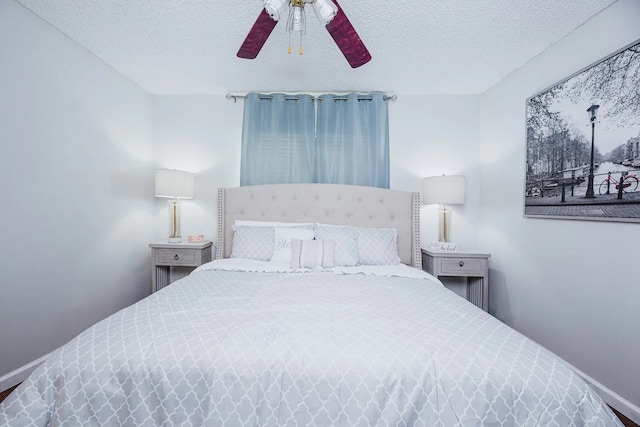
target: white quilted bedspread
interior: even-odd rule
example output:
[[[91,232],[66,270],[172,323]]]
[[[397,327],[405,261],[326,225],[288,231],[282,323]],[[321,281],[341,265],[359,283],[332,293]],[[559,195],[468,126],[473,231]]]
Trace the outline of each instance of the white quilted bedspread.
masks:
[[[263,273],[228,271],[198,271],[91,327],[55,353],[0,405],[0,425],[4,427],[29,425],[46,426],[430,426],[597,426],[620,425],[614,415],[574,372],[552,354],[438,284],[428,279],[321,273]]]

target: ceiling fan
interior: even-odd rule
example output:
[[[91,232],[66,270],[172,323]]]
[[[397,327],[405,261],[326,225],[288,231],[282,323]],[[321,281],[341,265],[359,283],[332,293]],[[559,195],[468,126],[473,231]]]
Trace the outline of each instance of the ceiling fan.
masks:
[[[367,49],[340,6],[336,0],[263,0],[264,7],[236,55],[241,58],[255,59],[278,22],[284,14],[288,14],[287,29],[291,37],[291,33],[299,33],[300,37],[299,52],[302,56],[302,36],[306,31],[305,5],[311,5],[318,18],[325,27],[353,69],[359,67],[371,60],[371,56]],[[291,42],[288,49],[291,54]]]

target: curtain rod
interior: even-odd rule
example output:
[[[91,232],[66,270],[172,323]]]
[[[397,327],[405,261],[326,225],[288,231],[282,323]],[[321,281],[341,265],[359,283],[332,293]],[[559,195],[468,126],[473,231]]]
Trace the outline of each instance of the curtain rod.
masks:
[[[233,100],[235,104],[238,99],[245,99],[247,95],[235,95],[228,93],[226,95],[226,100]],[[383,100],[397,101],[397,95],[384,95]],[[298,100],[297,95],[291,95],[289,96],[285,96],[285,100]],[[344,96],[339,95],[334,98],[334,101],[347,100],[348,98]],[[362,95],[362,97],[358,100],[372,100],[372,98],[366,95]],[[260,99],[272,99],[272,95],[265,95],[260,97]],[[322,101],[322,97],[313,97],[309,98],[313,101],[317,100]]]

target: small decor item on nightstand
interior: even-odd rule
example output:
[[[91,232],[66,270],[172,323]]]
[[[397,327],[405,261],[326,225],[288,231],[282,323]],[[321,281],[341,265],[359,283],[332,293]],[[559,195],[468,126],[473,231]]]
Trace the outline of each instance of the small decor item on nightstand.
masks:
[[[453,243],[441,242],[434,242],[429,246],[429,250],[434,251],[447,252],[451,252],[456,251],[457,247],[457,245]]]
[[[178,243],[182,241],[180,229],[180,205],[177,199],[192,199],[194,195],[194,175],[189,172],[176,170],[160,169],[155,171],[155,197],[170,198],[169,205],[170,232],[168,242],[173,243]]]
[[[204,242],[204,235],[200,234],[189,234],[188,237],[188,243],[200,243]]]

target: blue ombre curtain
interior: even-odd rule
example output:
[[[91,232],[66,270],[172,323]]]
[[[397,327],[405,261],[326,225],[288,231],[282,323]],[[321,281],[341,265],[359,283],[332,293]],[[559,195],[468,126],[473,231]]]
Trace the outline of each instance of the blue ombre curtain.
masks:
[[[389,151],[388,104],[383,93],[377,92],[371,94],[325,95],[320,96],[317,102],[316,171],[315,182],[324,183],[334,183],[389,188]]]
[[[308,183],[314,181],[315,137],[315,115],[313,98],[309,95],[262,94],[249,93],[244,102],[244,116],[242,136],[241,171],[240,186],[263,184],[296,183]]]
[[[264,184],[291,183],[323,183],[346,184],[389,188],[389,152],[388,105],[382,93],[376,92],[371,94],[323,95],[315,100],[309,95],[262,94],[250,93],[245,98],[241,161],[241,186]]]

